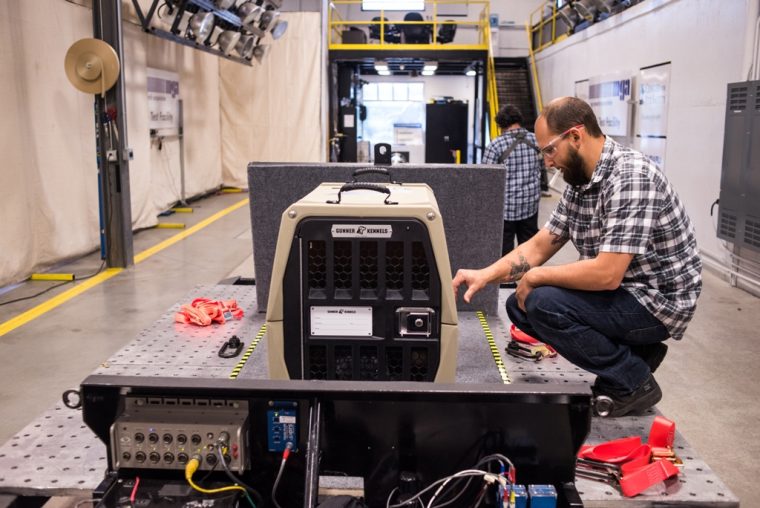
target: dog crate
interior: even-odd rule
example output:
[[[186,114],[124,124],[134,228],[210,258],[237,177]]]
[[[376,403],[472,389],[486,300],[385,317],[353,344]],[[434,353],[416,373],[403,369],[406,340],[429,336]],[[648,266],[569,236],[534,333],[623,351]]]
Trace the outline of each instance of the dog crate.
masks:
[[[441,216],[433,193],[426,184],[386,184],[356,182],[347,184],[324,183],[283,212],[277,244],[267,310],[267,334],[269,374],[272,379],[380,380],[453,382],[455,378],[457,346],[457,315],[451,283],[451,271]]]

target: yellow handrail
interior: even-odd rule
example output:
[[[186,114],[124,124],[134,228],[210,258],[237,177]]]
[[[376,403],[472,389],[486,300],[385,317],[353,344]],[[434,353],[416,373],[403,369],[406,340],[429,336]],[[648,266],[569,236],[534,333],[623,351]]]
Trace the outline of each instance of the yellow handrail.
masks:
[[[550,46],[568,37],[568,32],[557,35],[557,24],[558,12],[555,0],[546,0],[538,8],[531,12],[527,28],[529,39],[529,51],[533,53],[537,53]],[[551,29],[551,34],[549,38],[545,43],[543,42],[544,32],[544,27],[549,24]],[[548,5],[551,9],[551,13],[547,18],[544,14]],[[534,15],[540,12],[540,20],[534,23]]]
[[[540,114],[543,108],[542,99],[539,80],[537,74],[537,68],[535,56],[532,45],[532,38],[530,28],[530,26],[526,26],[526,32],[528,36],[529,40],[529,56],[531,68],[535,91],[536,103],[537,109]]]
[[[489,119],[489,127],[490,129],[489,136],[491,140],[495,139],[499,134],[496,122],[496,115],[499,109],[498,92],[495,69],[494,54],[491,35],[490,25],[487,33],[488,41],[488,58],[487,63],[488,85]]]
[[[361,5],[362,0],[331,0],[329,4],[328,27],[328,49],[376,49],[409,50],[440,49],[455,50],[488,49],[485,39],[488,29],[488,8],[490,4],[490,0],[424,0],[425,7],[432,6],[433,14],[432,19],[420,21],[385,20],[385,10],[378,11],[380,20],[346,20],[337,12],[337,6],[346,5]],[[385,41],[386,30],[388,26],[402,26],[405,25],[422,25],[432,27],[432,43],[426,44],[389,43]],[[479,40],[477,44],[438,43],[436,36],[441,25],[472,26],[478,28]],[[379,43],[367,44],[344,44],[341,39],[342,35],[341,28],[349,26],[380,26]],[[478,20],[445,20],[439,19],[438,5],[481,5],[482,9]]]

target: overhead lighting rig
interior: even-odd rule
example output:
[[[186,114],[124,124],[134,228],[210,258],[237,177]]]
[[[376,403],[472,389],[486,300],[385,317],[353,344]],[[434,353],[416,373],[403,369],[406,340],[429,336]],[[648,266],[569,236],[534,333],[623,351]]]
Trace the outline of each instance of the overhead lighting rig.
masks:
[[[165,39],[250,66],[254,59],[260,63],[268,50],[267,39],[277,40],[283,36],[287,29],[287,22],[279,17],[282,0],[153,0],[147,14],[143,12],[138,0],[131,0],[144,31]],[[162,22],[168,29],[155,22],[156,19]]]

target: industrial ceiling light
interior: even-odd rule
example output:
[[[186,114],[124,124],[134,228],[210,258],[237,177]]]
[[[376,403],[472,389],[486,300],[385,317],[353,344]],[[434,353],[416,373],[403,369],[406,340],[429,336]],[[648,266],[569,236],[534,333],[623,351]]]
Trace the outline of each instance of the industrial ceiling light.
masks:
[[[577,11],[573,8],[571,3],[566,3],[557,13],[558,17],[561,18],[571,31],[572,31],[579,22],[580,22],[581,18]]]
[[[435,75],[435,70],[424,70],[420,73],[424,76],[430,76]]]
[[[599,10],[595,0],[580,0],[573,3],[573,7],[582,19],[592,23],[596,18],[598,14]]]
[[[386,61],[382,60],[376,60],[374,64],[374,68],[378,73],[382,71],[389,71],[389,67]]]
[[[188,25],[187,33],[188,37],[197,41],[203,41],[210,35],[214,27],[214,16],[212,12],[199,11],[191,16]]]
[[[261,63],[264,57],[265,57],[269,50],[269,46],[267,45],[259,45],[254,48],[253,52],[253,56],[257,61],[257,62]]]
[[[240,39],[242,34],[240,32],[231,30],[224,30],[218,37],[216,42],[219,48],[224,54],[228,56],[235,48]]]
[[[258,5],[251,1],[245,1],[239,5],[237,9],[237,13],[241,20],[244,25],[248,25],[258,20],[262,13],[263,13],[263,9]]]
[[[381,70],[377,71],[377,74],[381,76],[389,76],[391,75],[391,71],[389,70]]]
[[[279,12],[274,10],[267,10],[261,15],[259,23],[259,28],[264,31],[271,29],[275,20],[279,17]]]
[[[255,45],[255,37],[250,35],[244,35],[240,37],[240,38],[235,47],[235,49],[241,57],[249,60],[253,57],[253,53]]]
[[[286,20],[276,19],[271,29],[271,33],[274,40],[276,40],[282,37],[286,31],[288,26],[288,22]]]
[[[436,61],[425,61],[423,67],[423,71],[433,71],[437,70],[438,66],[438,62]]]

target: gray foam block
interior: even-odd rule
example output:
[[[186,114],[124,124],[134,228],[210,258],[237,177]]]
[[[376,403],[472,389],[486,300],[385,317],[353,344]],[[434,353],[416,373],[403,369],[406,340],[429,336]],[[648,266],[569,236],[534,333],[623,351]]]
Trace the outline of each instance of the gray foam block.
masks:
[[[435,194],[443,220],[452,272],[452,276],[460,268],[481,268],[494,262],[501,254],[505,169],[501,166],[477,165],[450,165],[436,164],[416,165],[406,164],[389,168],[394,179],[406,183],[427,183]],[[283,211],[322,183],[350,181],[355,169],[369,167],[365,164],[343,163],[280,164],[276,163],[249,163],[248,170],[257,294],[260,312],[266,311],[276,244]],[[481,310],[489,314],[496,314],[498,302],[498,286],[489,286],[476,295],[471,306],[466,304],[459,298],[458,310]],[[362,175],[361,181],[387,182],[388,178],[382,175]]]

